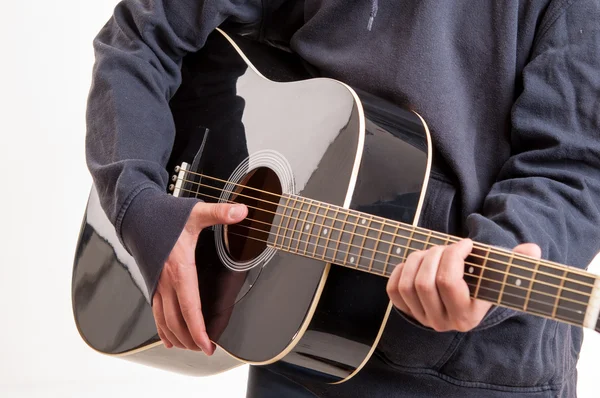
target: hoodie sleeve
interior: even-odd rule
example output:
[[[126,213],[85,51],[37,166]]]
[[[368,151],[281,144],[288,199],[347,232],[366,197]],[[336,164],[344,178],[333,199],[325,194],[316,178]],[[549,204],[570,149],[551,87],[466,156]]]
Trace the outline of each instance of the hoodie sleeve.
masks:
[[[511,249],[519,243],[532,242],[541,246],[543,258],[582,268],[586,267],[600,247],[600,24],[600,4],[594,1],[569,2],[561,11],[551,13],[541,24],[530,60],[524,69],[522,77],[523,90],[515,102],[511,113],[512,129],[511,135],[512,153],[485,200],[482,211],[467,218],[469,237],[477,241]]]
[[[164,263],[180,234],[193,206],[197,203],[197,199],[176,198],[167,194],[168,177],[166,166],[175,139],[175,126],[168,102],[181,84],[180,70],[182,59],[187,53],[198,51],[203,45],[208,35],[225,20],[256,23],[260,18],[259,1],[225,0],[124,0],[117,5],[112,16],[94,39],[95,62],[86,113],[86,160],[103,209],[114,226],[120,240],[139,265],[149,292],[153,295]]]

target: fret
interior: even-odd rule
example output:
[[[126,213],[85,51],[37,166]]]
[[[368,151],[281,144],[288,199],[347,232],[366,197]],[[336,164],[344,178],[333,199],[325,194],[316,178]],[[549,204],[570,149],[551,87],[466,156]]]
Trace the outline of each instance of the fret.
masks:
[[[343,254],[343,259],[340,264],[346,265],[355,266],[356,262],[352,250],[354,249],[352,245],[352,241],[355,236],[355,233],[358,226],[358,222],[359,218],[353,214],[349,214],[344,225],[344,231],[342,234],[341,240],[342,244],[340,246],[342,247],[341,254]]]
[[[414,230],[411,228],[409,233],[404,229],[401,230],[400,233],[397,233],[393,241],[394,246],[392,250],[395,257],[395,263],[398,264],[405,262],[406,257],[408,256],[410,241],[412,234]]]
[[[523,308],[523,311],[527,311],[527,307],[529,303],[530,298],[532,291],[533,283],[530,283],[527,292]],[[535,268],[530,279],[533,280],[536,278],[540,262],[538,262],[540,261],[536,262]]]
[[[470,255],[465,260],[464,275],[463,277],[468,286],[471,296],[475,298],[479,298],[482,279],[483,280],[485,267],[483,264],[487,263],[488,250],[481,249],[474,247]]]
[[[320,203],[317,202],[317,208],[313,228],[311,229],[311,233],[309,241],[309,247],[311,243],[313,245],[312,252],[312,258],[320,258],[321,254],[324,250],[319,244],[321,237],[322,230],[324,229],[325,213],[327,212],[327,208],[323,207]]]
[[[333,232],[333,225],[335,220],[335,216],[331,213],[335,211],[335,215],[339,210],[331,209],[329,205],[326,205],[323,217],[324,217],[323,226],[321,230],[318,238],[317,257],[327,261],[327,250],[331,235]]]
[[[393,252],[396,251],[398,255],[402,250],[399,245],[395,245],[396,240],[398,237],[398,232],[401,224],[396,223],[394,228],[393,225],[385,224],[386,232],[386,236],[389,235],[390,239],[388,245],[387,255],[384,260],[384,264],[382,272],[382,275],[386,275],[388,266],[392,262],[391,257]],[[388,231],[393,228],[393,232],[388,232]],[[394,265],[398,264],[394,260]]]
[[[478,298],[497,303],[500,302],[500,295],[503,290],[502,287],[504,284],[504,278],[508,267],[505,260],[507,256],[496,252],[490,252],[488,258],[485,269],[481,269],[480,276],[480,287],[478,293]],[[479,256],[468,256],[468,261],[474,263],[480,267],[481,259],[481,250],[477,249],[473,249]]]
[[[514,253],[511,253],[509,259],[507,263],[505,272],[501,286],[501,290],[500,291],[497,303],[501,305],[506,282],[508,277],[511,272],[511,264],[514,258]]]
[[[283,247],[283,245],[285,238],[285,230],[283,226],[284,223],[289,220],[286,215],[287,211],[289,210],[288,205],[291,197],[287,196],[281,198],[279,207],[280,208],[283,209],[281,214],[280,221],[277,225],[277,230],[275,234],[275,238],[274,247]],[[281,236],[281,245],[278,243]],[[285,198],[285,204],[281,203]],[[282,235],[282,230],[284,235]],[[279,208],[278,212],[279,214]]]
[[[361,239],[357,261],[357,268],[364,270],[369,270],[369,260],[373,251],[375,243],[374,238],[374,228],[372,227],[373,219],[370,215],[367,219],[364,214],[362,219],[366,218],[368,223],[364,224],[361,219],[361,224],[365,225],[364,230],[362,234]]]
[[[377,236],[375,239],[373,251],[371,258],[371,260],[369,266],[369,271],[372,271],[374,262],[377,254],[378,254],[381,241],[382,234],[384,230],[385,226],[385,222],[383,222],[379,221],[380,227],[376,229],[378,230]]]
[[[425,249],[425,236],[423,233],[419,232],[414,228],[411,228],[410,235],[406,243],[406,247],[404,251],[403,261],[401,262],[405,262],[410,254],[416,251],[420,251]]]
[[[555,318],[561,320],[568,321],[579,325],[583,325],[587,308],[590,302],[590,296],[593,291],[593,286],[596,279],[592,276],[587,276],[568,268],[563,280],[562,290],[561,288]]]
[[[448,246],[448,245],[450,241],[450,236],[441,233],[436,231],[431,231],[430,235],[429,240],[430,247],[437,246]]]
[[[411,252],[428,249],[434,246],[447,246],[454,242],[454,237],[434,231],[418,229],[412,226],[303,198],[284,195],[280,197],[267,242],[269,246],[377,274],[389,276],[396,265],[405,261]],[[581,273],[578,269],[531,260],[502,249],[475,247],[465,262],[464,277],[474,298],[479,298],[496,304],[578,325],[591,325],[600,328],[600,317],[592,310],[585,319],[595,284],[600,287],[600,283],[593,275]],[[596,300],[600,301],[600,292]]]
[[[525,306],[526,302],[526,297],[532,286],[534,274],[532,270],[532,263],[514,256],[514,252],[511,256],[510,265],[508,268],[505,280],[501,304],[519,310]]]
[[[288,200],[284,197],[281,197],[271,225],[271,228],[269,232],[267,241],[267,245],[274,248],[278,248],[277,243],[279,237],[279,233],[281,226],[284,221],[284,217],[283,213],[286,209],[283,204],[284,200]]]
[[[556,295],[552,316],[552,318],[555,318],[558,309],[559,301],[563,290],[566,274],[567,276],[567,271],[566,269],[563,273],[560,283],[559,290],[559,294]]]
[[[295,253],[299,253],[300,245],[303,239],[303,235],[306,224],[309,208],[310,210],[310,204],[306,202],[303,197],[300,197],[300,215],[301,221],[300,225],[298,225],[297,229],[298,237],[296,243]]]
[[[392,243],[395,236],[394,232],[396,228],[396,224],[381,220],[381,223],[377,217],[375,227],[370,234],[371,238],[370,239],[373,243],[373,252],[370,259],[369,267],[369,271],[376,274],[385,275],[384,271],[389,260],[387,254],[391,249],[393,245]]]
[[[313,232],[314,224],[316,216],[315,210],[316,206],[311,200],[308,204],[308,209],[306,215],[304,226],[302,231],[299,251],[302,250],[303,255],[307,255],[309,249],[309,245]]]
[[[344,253],[339,251],[340,246],[342,242],[342,236],[345,232],[348,219],[350,214],[348,211],[344,211],[344,220],[335,220],[334,227],[332,233],[331,239],[335,242],[335,246],[331,255],[332,262],[344,265],[343,261],[343,257]],[[340,253],[342,256],[340,259]]]
[[[528,311],[537,314],[549,317],[553,317],[555,299],[558,294],[562,276],[562,270],[552,267],[545,266],[540,264],[537,269],[536,275],[533,280],[532,292],[531,292],[528,304]],[[557,310],[557,316],[559,313]]]
[[[409,236],[406,240],[406,243],[404,248],[404,252],[402,256],[402,263],[405,263],[407,258],[411,251],[411,247],[412,241],[414,234],[414,228],[411,228]]]
[[[284,234],[284,241],[282,244],[282,249],[289,251],[291,251],[291,246],[292,246],[294,234],[296,229],[297,222],[300,215],[300,208],[297,207],[298,201],[294,200],[289,202],[288,207],[290,207],[290,215],[285,227]]]
[[[483,272],[486,268],[489,254],[489,250],[486,250],[485,253],[483,260],[481,261],[479,265],[480,265],[479,269],[477,271],[477,281],[473,297],[477,298],[478,296],[481,285],[482,276]],[[474,274],[474,270],[470,270],[470,274]]]
[[[359,268],[359,263],[360,255],[362,251],[361,248],[367,232],[366,225],[368,219],[357,213],[355,220],[355,224],[353,232],[350,236],[348,253],[347,260],[346,264],[355,268]]]

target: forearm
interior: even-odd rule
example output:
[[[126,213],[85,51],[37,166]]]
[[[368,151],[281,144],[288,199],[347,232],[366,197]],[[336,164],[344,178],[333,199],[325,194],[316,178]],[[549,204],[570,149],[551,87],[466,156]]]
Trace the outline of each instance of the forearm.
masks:
[[[160,0],[124,1],[118,4],[113,15],[94,40],[94,47],[96,58],[87,108],[86,158],[88,166],[99,195],[102,206],[116,229],[118,237],[138,262],[151,294],[154,290],[161,267],[178,237],[196,200],[176,198],[167,195],[168,174],[165,168],[175,139],[175,127],[168,103],[181,83],[180,67],[184,55],[200,49],[209,33],[227,18],[251,20],[259,15],[257,8],[250,5],[233,5],[227,1],[201,1],[191,0],[172,2]]]

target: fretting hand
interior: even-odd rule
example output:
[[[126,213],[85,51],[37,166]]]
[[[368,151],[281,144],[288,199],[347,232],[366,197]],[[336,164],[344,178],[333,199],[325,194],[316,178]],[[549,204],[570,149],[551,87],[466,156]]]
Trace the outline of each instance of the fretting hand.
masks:
[[[405,262],[397,266],[390,277],[387,286],[387,292],[393,304],[404,313],[422,324],[440,332],[454,330],[463,332],[470,331],[478,325],[491,307],[491,303],[471,298],[467,283],[463,278],[465,265],[464,261],[471,252],[473,243],[470,239],[465,239],[448,246],[436,246],[424,251],[417,251],[410,254]],[[538,245],[527,243],[516,247],[512,251],[540,259],[541,251]]]
[[[167,348],[175,347],[198,351],[202,350],[208,355],[213,355],[216,346],[211,342],[207,334],[202,313],[195,259],[195,251],[199,234],[203,228],[219,224],[227,225],[241,222],[247,215],[248,209],[244,205],[198,203],[194,207],[183,230],[164,265],[153,300],[153,312],[159,336]]]

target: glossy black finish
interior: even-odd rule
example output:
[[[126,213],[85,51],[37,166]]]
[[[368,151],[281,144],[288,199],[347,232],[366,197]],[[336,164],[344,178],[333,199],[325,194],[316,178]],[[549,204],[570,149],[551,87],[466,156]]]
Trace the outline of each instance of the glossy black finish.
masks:
[[[413,113],[400,109],[360,92],[365,116],[348,87],[329,79],[314,79],[282,84],[267,80],[250,68],[220,33],[214,33],[201,52],[185,58],[183,85],[171,103],[177,127],[183,138],[177,143],[168,166],[170,170],[183,159],[193,164],[195,170],[225,180],[248,157],[251,165],[260,161],[260,150],[274,151],[287,161],[292,178],[282,181],[282,189],[302,196],[406,222],[413,222],[427,167],[427,140],[421,121]],[[365,361],[377,337],[388,307],[384,278],[335,266],[329,267],[323,262],[280,251],[267,263],[245,272],[234,272],[224,267],[215,249],[215,232],[207,229],[201,234],[197,250],[198,271],[203,309],[209,335],[223,349],[244,361],[252,363],[266,363],[276,360],[292,371],[308,371],[328,382],[344,379]],[[73,274],[73,307],[76,322],[82,337],[94,349],[108,354],[129,353],[139,361],[157,367],[173,366],[173,360],[164,359],[174,351],[160,350],[163,361],[143,350],[158,340],[146,291],[135,262],[120,245],[92,190],[75,259]],[[279,81],[307,79],[295,56],[280,53],[276,56],[240,41],[243,50],[268,78]],[[219,191],[187,184],[206,201],[214,201]],[[372,296],[367,300],[352,294],[356,285],[371,285]],[[205,356],[199,355],[186,358],[188,368],[208,366]],[[203,139],[205,144],[201,156],[193,158]],[[353,195],[346,195],[354,178],[356,182]],[[360,123],[366,123],[366,132],[361,138]],[[361,155],[360,168],[354,168],[357,155]],[[225,369],[235,364],[226,363],[214,369]],[[316,309],[311,319],[311,305],[314,301]],[[197,181],[206,184],[214,182],[205,178]]]
[[[338,382],[348,377],[369,357],[385,318],[389,302],[385,288],[388,278],[334,265],[330,269],[327,281],[316,311],[307,331],[293,351],[278,364],[278,370],[286,372],[303,372],[310,377],[319,378],[326,382]],[[350,208],[366,213],[412,224],[418,217],[417,209],[426,176],[428,156],[428,143],[425,127],[416,115],[364,93],[358,92],[365,112],[366,125],[365,138],[361,164]],[[355,294],[358,285],[361,292],[370,291],[368,298]]]
[[[202,123],[210,130],[205,151],[206,156],[199,167],[202,174],[228,179],[236,167],[248,156],[253,164],[260,151],[276,152],[287,161],[293,178],[282,182],[283,187],[296,194],[343,206],[351,179],[358,145],[358,129],[360,117],[354,98],[347,88],[333,80],[312,80],[281,84],[274,83],[256,74],[218,35],[191,62],[223,70],[232,66],[239,78],[231,81],[236,86],[230,90],[221,90],[218,109],[213,109],[214,121],[206,119]],[[326,265],[322,262],[279,251],[262,269],[256,268],[246,274],[227,270],[215,253],[214,234],[208,230],[199,241],[198,260],[200,290],[203,302],[210,303],[205,313],[209,335],[218,345],[240,359],[254,363],[270,362],[289,346],[302,326],[322,280]],[[247,47],[246,52],[251,61],[263,55],[255,52],[261,50]],[[205,195],[215,195],[215,191],[205,187],[200,189],[200,196],[212,200]],[[240,295],[242,287],[251,285],[251,289]],[[229,293],[228,299],[222,294],[225,290]],[[237,109],[232,115],[228,109]],[[227,117],[225,125],[221,120]],[[218,152],[218,158],[211,157]],[[215,286],[222,288],[215,292]]]
[[[158,340],[147,293],[136,263],[119,242],[113,227],[101,208],[96,190],[92,188],[89,198],[76,252],[72,280],[72,301],[75,320],[81,336],[93,348],[104,353],[117,354],[129,351],[154,342]]]

